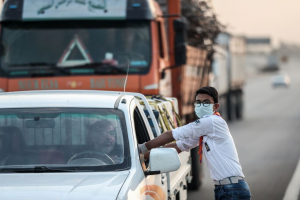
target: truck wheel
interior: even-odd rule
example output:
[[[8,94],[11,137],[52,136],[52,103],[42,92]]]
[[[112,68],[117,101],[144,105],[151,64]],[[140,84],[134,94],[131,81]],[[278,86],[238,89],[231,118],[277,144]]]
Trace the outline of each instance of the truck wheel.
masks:
[[[203,163],[201,164],[200,165],[198,151],[199,147],[195,148],[194,147],[191,151],[191,174],[193,177],[191,183],[188,183],[188,190],[198,190],[202,183],[203,171],[202,167]]]
[[[227,102],[226,96],[222,96],[220,97],[219,98],[219,102],[220,106],[219,111],[223,119],[228,120],[227,107],[226,101]]]
[[[237,93],[237,104],[236,108],[237,110],[236,115],[237,113],[237,119],[243,119],[243,94],[241,91]]]
[[[234,94],[233,92],[229,92],[227,95],[226,107],[227,109],[227,117],[228,121],[233,121],[235,116],[235,107]]]

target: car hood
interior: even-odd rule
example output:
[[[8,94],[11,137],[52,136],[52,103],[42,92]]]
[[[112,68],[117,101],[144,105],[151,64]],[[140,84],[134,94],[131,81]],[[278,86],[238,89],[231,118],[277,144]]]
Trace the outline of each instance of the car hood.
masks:
[[[116,199],[119,192],[129,173],[129,171],[124,171],[120,172],[105,172],[75,173],[51,173],[29,174],[0,174],[0,199],[11,200],[62,200],[98,200],[102,199],[105,200]]]

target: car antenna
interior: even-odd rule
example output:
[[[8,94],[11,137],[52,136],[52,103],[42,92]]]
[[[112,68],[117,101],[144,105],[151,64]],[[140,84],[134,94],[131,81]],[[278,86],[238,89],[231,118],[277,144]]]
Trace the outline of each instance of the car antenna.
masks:
[[[125,91],[125,90],[127,82],[129,69],[129,59],[127,59],[127,73],[124,84],[124,93]]]

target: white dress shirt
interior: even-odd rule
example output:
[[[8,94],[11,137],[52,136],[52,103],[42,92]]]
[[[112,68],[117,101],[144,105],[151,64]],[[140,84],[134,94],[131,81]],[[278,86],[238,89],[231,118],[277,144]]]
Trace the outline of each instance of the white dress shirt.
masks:
[[[202,150],[205,157],[210,174],[212,180],[221,180],[228,177],[236,176],[245,177],[242,171],[235,145],[227,124],[223,118],[219,116],[215,115],[207,115],[202,118],[181,127],[172,130],[172,134],[176,142],[178,148],[182,151],[188,151],[195,147],[199,144],[199,138],[203,135],[203,146]]]

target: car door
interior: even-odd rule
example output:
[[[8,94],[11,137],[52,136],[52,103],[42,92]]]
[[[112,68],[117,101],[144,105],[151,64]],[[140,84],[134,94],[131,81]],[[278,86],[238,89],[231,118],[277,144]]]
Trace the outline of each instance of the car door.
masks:
[[[147,185],[143,188],[141,189],[141,193],[146,196],[146,198],[150,196],[151,197],[156,200],[168,199],[167,198],[167,177],[165,173],[161,174],[153,175],[149,175],[145,177]],[[140,106],[137,105],[134,111],[133,116],[135,128],[136,137],[138,141],[136,141],[140,144],[147,142],[154,138],[154,137],[147,119],[143,111]],[[149,161],[145,161],[142,156],[141,159],[141,164],[143,168],[144,172],[145,171],[149,169]]]

